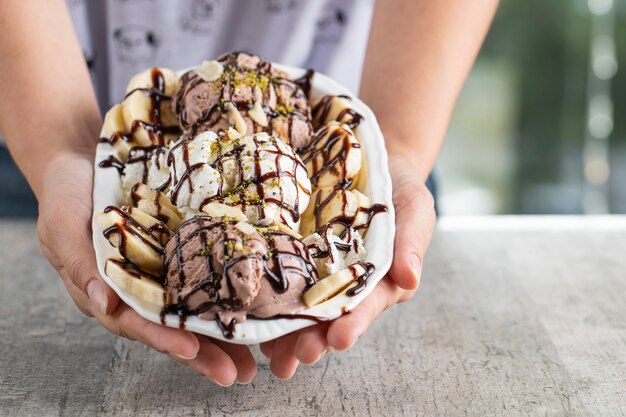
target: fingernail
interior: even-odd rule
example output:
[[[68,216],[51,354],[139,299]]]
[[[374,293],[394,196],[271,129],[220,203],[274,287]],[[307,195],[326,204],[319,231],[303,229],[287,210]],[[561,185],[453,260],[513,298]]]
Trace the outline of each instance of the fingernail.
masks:
[[[98,307],[101,314],[107,316],[107,311],[108,301],[106,295],[105,290],[102,285],[98,280],[94,278],[89,281],[86,288],[87,293],[90,300]]]
[[[227,385],[222,384],[215,380],[210,380],[217,385],[218,385],[225,388],[232,386],[235,383],[233,382]]]
[[[192,356],[188,357],[181,354],[174,353],[174,355],[180,359],[185,360],[192,360],[196,358],[197,356],[197,352]]]
[[[248,381],[240,381],[238,380],[236,381],[238,385],[247,385],[249,384],[254,380],[252,379]]]
[[[415,278],[416,282],[419,282],[421,275],[421,263],[419,257],[414,253],[413,252],[410,256],[410,265]]]

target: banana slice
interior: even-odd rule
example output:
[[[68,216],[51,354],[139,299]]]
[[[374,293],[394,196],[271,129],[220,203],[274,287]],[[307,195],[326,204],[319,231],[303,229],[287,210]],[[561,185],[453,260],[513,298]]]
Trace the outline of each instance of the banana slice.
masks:
[[[132,132],[133,139],[139,146],[164,145],[177,136],[177,133],[169,133],[167,128],[177,126],[178,121],[176,116],[170,108],[171,98],[178,85],[178,77],[174,71],[164,68],[153,68],[135,75],[130,81],[126,90],[127,95],[123,102],[123,116],[125,124],[127,130]]]
[[[355,227],[365,224],[369,218],[369,207],[371,207],[371,202],[369,198],[356,190],[348,190],[333,188],[321,188],[313,192],[310,203],[306,210],[302,215],[301,220],[300,232],[305,236],[307,236],[318,230],[323,226],[327,224],[331,224],[336,235],[344,231],[345,226]]]
[[[263,127],[268,127],[269,123],[265,111],[263,110],[261,102],[257,101],[254,104],[252,109],[248,111],[248,115],[252,120],[258,124]]]
[[[233,126],[240,135],[246,135],[247,131],[247,127],[246,123],[241,114],[235,105],[231,102],[227,102],[225,105],[225,108],[227,111],[230,125]]]
[[[357,190],[351,190],[352,193],[356,198],[359,209],[357,211],[356,215],[353,220],[352,225],[353,228],[358,229],[369,224],[370,220],[372,216],[371,207],[372,209],[372,203],[369,197]]]
[[[213,202],[206,205],[201,210],[212,217],[230,217],[235,219],[241,222],[248,222],[247,218],[239,208],[216,202]]]
[[[131,143],[132,139],[126,127],[123,116],[123,107],[121,104],[117,104],[110,109],[105,115],[101,135],[102,139],[114,147],[118,151],[121,161],[125,160],[133,144]]]
[[[312,122],[314,127],[317,128],[326,124],[331,121],[336,121],[340,123],[344,123],[354,129],[359,125],[362,120],[362,116],[351,108],[349,99],[341,96],[324,96],[313,106],[312,115]]]
[[[306,166],[313,187],[333,187],[340,184],[352,184],[361,170],[361,147],[352,131],[348,125],[343,125],[337,122],[330,122],[316,132],[310,145],[305,148],[301,154],[302,160]]]
[[[221,78],[224,71],[224,68],[222,64],[215,60],[209,61],[203,61],[202,64],[195,68],[194,71],[196,74],[206,82],[211,82],[216,81]]]
[[[297,239],[302,240],[303,236],[298,233],[288,226],[275,220],[268,226],[268,230],[272,231],[276,231],[287,234]]]
[[[120,209],[126,213],[141,225],[150,235],[164,247],[172,233],[170,229],[161,221],[135,207],[124,206]]]
[[[349,285],[368,272],[362,263],[356,263],[327,277],[320,280],[306,291],[303,296],[304,301],[307,306],[310,307],[317,305],[333,297],[341,292]]]
[[[119,250],[120,254],[143,270],[151,274],[160,275],[162,271],[162,258],[163,248],[161,244],[157,241],[136,221],[126,213],[115,207],[109,206],[101,213],[97,215],[96,222],[110,243]]]
[[[126,292],[130,293],[143,300],[161,307],[168,301],[164,287],[158,282],[159,278],[142,271],[135,265],[129,262],[112,259],[108,259],[105,265],[105,274]]]
[[[154,217],[165,223],[170,230],[176,230],[182,221],[183,217],[176,207],[169,199],[166,195],[161,192],[152,189],[146,185],[138,182],[131,190],[131,198],[133,206]]]

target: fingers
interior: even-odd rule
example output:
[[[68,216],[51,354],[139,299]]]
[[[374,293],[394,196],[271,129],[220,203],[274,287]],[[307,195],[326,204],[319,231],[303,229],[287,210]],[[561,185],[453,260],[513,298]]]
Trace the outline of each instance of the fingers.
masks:
[[[257,372],[257,367],[256,362],[248,346],[242,345],[238,345],[216,340],[214,343],[218,345],[233,361],[237,371],[236,381],[242,384],[248,384],[253,380]]]
[[[197,356],[200,348],[200,342],[193,333],[179,329],[170,328],[150,321],[140,316],[128,306],[122,302],[114,313],[107,316],[103,315],[98,312],[93,312],[96,319],[108,330],[116,334],[132,340],[136,340],[152,347],[159,352],[168,353],[184,359],[192,359]]]
[[[261,349],[266,356],[271,357],[270,366],[272,373],[281,379],[288,379],[293,376],[299,364],[315,364],[329,349],[344,350],[350,348],[367,329],[372,322],[386,309],[397,302],[409,292],[401,289],[392,282],[390,278],[386,277],[376,287],[372,293],[353,311],[330,323],[326,323],[308,328],[285,336],[276,340],[262,344]]]
[[[217,384],[225,387],[230,386],[234,383],[237,377],[237,367],[229,355],[221,348],[208,338],[203,336],[198,336],[200,343],[200,349],[197,356],[193,359],[189,360],[174,358],[176,360],[191,367],[195,371],[205,376],[212,381]]]
[[[295,332],[287,335],[276,340],[270,362],[270,369],[275,376],[284,380],[290,379],[295,373],[299,364],[298,360],[295,356],[295,347],[299,333]]]
[[[192,359],[184,359],[174,356],[172,358],[179,362],[188,366],[195,371],[203,375],[218,385],[226,387],[231,386],[235,381],[237,377],[237,367],[229,355],[212,341],[204,336],[198,336],[200,343],[200,348],[196,357]]]
[[[275,376],[284,380],[290,379],[295,373],[300,362],[308,365],[316,363],[328,350],[325,336],[328,328],[328,322],[292,333],[275,340],[263,343],[260,345],[261,350],[266,357],[270,358],[270,369]]]
[[[400,164],[392,164],[392,175],[394,182],[394,205],[396,213],[396,233],[394,259],[389,273],[395,283],[400,287],[407,290],[415,290],[419,284],[424,256],[431,239],[436,219],[433,196],[423,183],[414,175],[412,170],[404,167]]]
[[[360,336],[363,335],[371,323],[386,309],[397,302],[402,295],[404,291],[399,288],[386,277],[379,283],[371,294],[366,298],[351,312],[339,318],[331,323],[327,335],[328,345],[334,349],[339,350],[346,350],[353,346]]]
[[[88,297],[77,288],[73,284],[65,272],[64,274],[60,274],[67,291],[76,306],[85,316],[90,317],[94,317],[92,313],[91,314],[92,304]]]
[[[328,350],[328,345],[326,339],[329,323],[324,323],[322,324],[303,329],[300,333],[295,346],[295,356],[301,364],[310,365],[316,363],[321,359]]]
[[[175,360],[190,367],[219,385],[230,386],[236,379],[243,383],[249,383],[256,374],[256,364],[252,355],[247,347],[225,343],[221,346],[217,346],[206,337],[197,335],[187,331],[162,326],[144,319],[123,303],[112,315],[106,316],[96,313],[95,316],[107,330],[120,336],[143,343],[162,353],[166,353]],[[85,304],[90,305],[89,299],[68,280],[68,291],[82,312]]]
[[[73,283],[82,293],[86,294],[102,315],[111,314],[116,308],[119,303],[119,298],[111,288],[100,277],[97,267],[91,239],[91,229],[88,224],[75,218],[69,218],[67,214],[62,214],[52,220],[48,220],[43,227],[47,231],[43,232],[46,240],[42,240],[42,247],[46,253],[54,253],[58,265],[54,265],[60,273],[64,271]]]
[[[269,340],[271,341],[264,342],[259,345],[260,349],[266,358],[271,358],[275,344],[276,340]]]
[[[98,273],[92,244],[91,221],[92,214],[91,195],[91,177],[94,173],[91,159],[79,157],[75,155],[66,155],[50,161],[44,176],[43,192],[39,199],[40,215],[38,221],[38,232],[42,248],[47,258],[60,273],[64,269],[76,288],[88,296],[102,314],[111,314],[119,303],[119,299],[112,289],[107,286]]]

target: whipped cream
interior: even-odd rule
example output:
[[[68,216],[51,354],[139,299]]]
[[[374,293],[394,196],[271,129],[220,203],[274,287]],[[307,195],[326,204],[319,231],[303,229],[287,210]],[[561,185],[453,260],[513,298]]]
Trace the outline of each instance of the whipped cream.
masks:
[[[334,234],[331,226],[323,229],[320,233],[313,233],[302,240],[304,242],[313,258],[317,259],[318,269],[326,275],[330,275],[334,273],[342,270],[358,262],[363,262],[366,257],[366,251],[364,246],[362,237],[359,232],[352,228],[346,230],[345,236],[341,237]]]
[[[212,202],[217,202],[240,208],[251,223],[265,225],[277,221],[288,225],[293,228],[297,228],[301,213],[308,207],[311,191],[311,185],[304,165],[291,146],[282,141],[264,133],[240,137],[236,134],[219,136],[213,132],[203,132],[191,140],[181,140],[172,146],[168,160],[172,181],[168,195],[184,214],[195,213]]]
[[[167,190],[170,180],[170,171],[167,165],[167,148],[159,147],[136,147],[131,149],[125,162],[122,177],[122,185],[126,195],[130,194],[130,191],[135,184],[139,183],[143,183],[155,190]]]

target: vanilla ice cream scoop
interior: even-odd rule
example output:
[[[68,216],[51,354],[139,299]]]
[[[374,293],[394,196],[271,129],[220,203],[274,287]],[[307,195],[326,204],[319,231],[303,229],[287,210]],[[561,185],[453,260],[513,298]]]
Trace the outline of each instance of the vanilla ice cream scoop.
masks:
[[[308,207],[311,191],[311,185],[305,166],[292,148],[283,141],[263,133],[238,138],[237,134],[219,136],[212,132],[204,132],[189,140],[183,139],[172,147],[168,159],[172,181],[169,192],[172,202],[177,205],[182,212],[202,211],[208,204],[216,202],[238,207],[243,211],[251,223],[267,225],[276,220],[296,229],[302,212]]]

